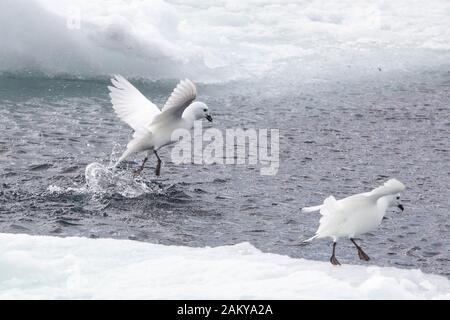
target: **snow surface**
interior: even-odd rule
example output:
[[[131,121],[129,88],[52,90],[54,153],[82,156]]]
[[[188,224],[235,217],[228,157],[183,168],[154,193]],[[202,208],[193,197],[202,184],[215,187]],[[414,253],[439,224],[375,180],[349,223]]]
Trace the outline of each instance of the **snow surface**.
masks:
[[[120,73],[128,77],[142,77],[154,79],[191,77],[199,81],[215,81],[251,76],[265,75],[272,70],[291,70],[294,65],[303,77],[310,77],[332,66],[337,66],[377,70],[378,66],[385,70],[399,70],[424,66],[429,67],[448,62],[450,47],[450,2],[446,0],[399,0],[395,1],[377,0],[340,0],[298,0],[220,0],[146,0],[1,0],[0,5],[0,29],[9,31],[0,33],[0,72],[42,72],[49,75],[68,74],[79,76],[93,76]],[[79,22],[76,27],[72,24],[74,19]]]
[[[333,267],[327,262],[319,262],[262,252],[248,243],[210,248],[196,248],[153,244],[128,240],[93,239],[73,237],[67,238],[13,234],[0,234],[0,299],[176,299],[387,299],[450,299],[450,282],[447,278],[423,273],[419,270],[405,270],[385,267],[344,265],[340,267]]]

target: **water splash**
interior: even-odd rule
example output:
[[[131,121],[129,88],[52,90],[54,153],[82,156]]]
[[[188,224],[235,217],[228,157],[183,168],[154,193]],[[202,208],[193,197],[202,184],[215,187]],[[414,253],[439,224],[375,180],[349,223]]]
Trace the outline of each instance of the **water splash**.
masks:
[[[111,168],[103,165],[97,162],[94,162],[87,165],[85,169],[85,185],[78,187],[69,187],[65,188],[57,185],[51,185],[47,188],[47,192],[54,194],[72,193],[81,194],[86,194],[91,195],[95,198],[101,198],[112,195],[117,194],[127,198],[135,198],[147,194],[154,194],[161,193],[165,190],[158,184],[144,181],[138,177],[134,177],[131,172],[123,171],[115,171]]]
[[[163,190],[157,185],[147,183],[138,178],[134,178],[130,172],[113,171],[113,169],[106,167],[99,163],[95,162],[88,165],[85,170],[86,188],[90,193],[103,194],[119,194],[128,198],[135,198],[147,193],[157,193]]]
[[[95,193],[102,193],[110,189],[114,186],[113,176],[113,172],[106,167],[99,163],[95,162],[86,166],[85,173],[86,188],[91,191]]]

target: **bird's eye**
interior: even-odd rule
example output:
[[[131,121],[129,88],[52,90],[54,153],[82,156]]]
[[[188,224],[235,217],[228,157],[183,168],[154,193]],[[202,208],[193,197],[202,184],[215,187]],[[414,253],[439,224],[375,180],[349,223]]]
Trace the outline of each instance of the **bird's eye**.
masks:
[[[208,110],[206,108],[202,110],[205,112]]]
[[[398,200],[401,198],[398,196],[395,198]]]

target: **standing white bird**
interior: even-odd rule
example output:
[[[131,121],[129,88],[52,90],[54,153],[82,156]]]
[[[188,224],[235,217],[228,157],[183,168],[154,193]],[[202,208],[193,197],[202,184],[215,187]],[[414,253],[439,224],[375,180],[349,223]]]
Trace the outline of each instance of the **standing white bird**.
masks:
[[[138,152],[147,151],[147,154],[140,168],[134,172],[140,175],[151,152],[153,152],[157,158],[158,162],[155,170],[156,175],[160,175],[161,161],[157,152],[161,147],[177,142],[172,140],[171,136],[174,131],[181,128],[190,129],[194,126],[194,121],[204,118],[211,122],[212,118],[208,111],[208,106],[202,102],[194,102],[197,96],[197,89],[193,82],[188,79],[181,80],[174,90],[161,110],[149,100],[136,88],[128,81],[123,77],[119,75],[115,75],[111,80],[113,86],[108,86],[109,91],[113,108],[118,117],[127,123],[134,131],[132,140],[127,145],[127,149],[115,164],[114,168],[118,166],[121,162],[131,155]]]
[[[341,265],[335,256],[335,250],[337,242],[340,237],[348,237],[356,247],[358,251],[358,255],[361,260],[368,261],[370,258],[355,241],[354,237],[373,230],[379,226],[386,212],[389,207],[399,207],[403,212],[404,208],[400,201],[400,192],[405,191],[405,186],[399,181],[395,179],[390,179],[383,185],[369,192],[354,195],[337,201],[332,195],[325,199],[323,204],[318,206],[302,208],[302,212],[312,212],[320,210],[321,217],[320,221],[320,225],[314,236],[304,241],[305,243],[317,238],[331,237],[333,240],[333,249],[330,261],[334,265]]]

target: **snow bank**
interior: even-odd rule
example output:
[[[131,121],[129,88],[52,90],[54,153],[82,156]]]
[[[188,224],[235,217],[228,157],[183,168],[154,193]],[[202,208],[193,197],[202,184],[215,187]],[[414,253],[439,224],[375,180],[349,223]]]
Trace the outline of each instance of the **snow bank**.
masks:
[[[0,234],[0,299],[57,299],[151,299],[156,298],[207,299],[333,299],[337,298],[356,299],[450,299],[450,280],[440,276],[425,274],[418,270],[405,270],[372,266],[349,266],[333,267],[329,263],[295,259],[275,254],[263,253],[248,243],[212,248],[196,248],[160,245],[126,240],[51,237],[8,234]]]
[[[307,1],[273,0],[258,1],[222,0],[199,1],[195,0],[153,0],[149,1],[125,0],[1,0],[0,8],[0,39],[2,46],[0,53],[0,71],[19,72],[37,71],[52,75],[62,73],[78,76],[91,76],[121,73],[127,76],[145,77],[154,79],[192,77],[199,81],[217,80],[262,75],[274,69],[290,70],[291,66],[297,66],[302,76],[313,76],[315,72],[331,66],[361,65],[372,70],[378,67],[399,69],[435,65],[447,61],[450,45],[450,3],[445,0],[415,1],[406,0],[390,1],[381,0],[343,1],[323,0]]]

